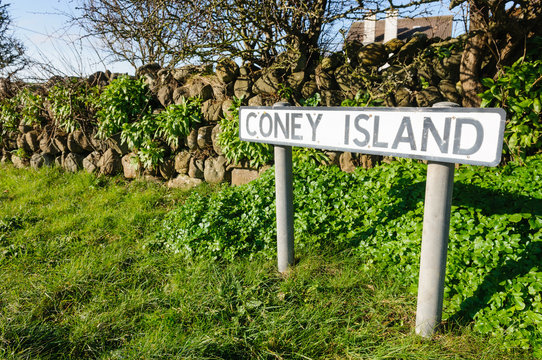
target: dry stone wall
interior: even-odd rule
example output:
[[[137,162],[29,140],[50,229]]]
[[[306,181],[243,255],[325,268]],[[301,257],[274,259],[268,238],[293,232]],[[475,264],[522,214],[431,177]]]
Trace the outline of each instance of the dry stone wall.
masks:
[[[31,126],[19,126],[18,131],[3,133],[0,145],[0,158],[2,162],[10,161],[17,167],[59,166],[69,172],[82,171],[106,175],[121,174],[130,179],[141,177],[157,181],[165,181],[168,186],[186,188],[194,186],[204,181],[211,183],[230,182],[235,185],[245,183],[257,177],[262,170],[228,162],[222,153],[216,137],[220,131],[219,120],[229,115],[233,97],[243,98],[244,104],[253,106],[270,105],[285,98],[295,105],[303,104],[303,100],[319,92],[322,106],[339,106],[344,100],[357,98],[359,102],[395,107],[415,106],[428,107],[437,102],[446,100],[461,103],[461,87],[458,81],[462,47],[462,38],[443,41],[418,34],[406,42],[396,39],[385,44],[375,43],[364,46],[358,43],[347,43],[342,51],[323,57],[315,67],[310,68],[305,55],[287,52],[279,55],[269,68],[259,69],[249,63],[241,66],[226,58],[213,66],[189,66],[173,69],[165,69],[155,64],[145,65],[137,70],[136,77],[143,79],[151,91],[153,111],[159,112],[170,104],[179,104],[186,98],[197,96],[202,99],[203,122],[184,139],[181,146],[168,147],[166,159],[156,169],[142,171],[135,166],[136,155],[117,136],[103,141],[97,138],[95,129],[76,130],[68,133],[58,130],[45,103],[42,123]],[[330,163],[336,164],[346,171],[352,171],[358,166],[371,167],[383,159],[379,157],[346,153],[329,153]],[[85,80],[88,84],[105,86],[119,75],[99,71]],[[62,79],[57,77],[42,86],[32,86],[46,95],[47,89]],[[4,80],[0,87],[5,98],[13,85]]]

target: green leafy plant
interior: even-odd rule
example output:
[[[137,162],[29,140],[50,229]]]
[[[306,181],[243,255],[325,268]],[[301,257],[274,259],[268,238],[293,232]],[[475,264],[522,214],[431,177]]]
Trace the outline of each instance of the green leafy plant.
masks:
[[[177,146],[180,139],[186,137],[194,126],[202,122],[202,115],[201,110],[202,100],[198,97],[194,97],[186,99],[183,97],[180,104],[172,104],[166,107],[166,109],[157,115],[158,129],[157,134],[163,138],[170,146]]]
[[[302,99],[300,102],[300,105],[303,106],[312,106],[310,107],[319,106],[321,103],[321,95],[317,92],[318,93],[314,93],[313,95],[306,99]]]
[[[285,84],[281,83],[279,85],[278,83],[279,90],[278,88],[277,94],[280,98],[289,100],[292,98],[293,94],[293,89]]]
[[[30,156],[23,148],[19,148],[17,149],[12,151],[12,154],[20,158],[26,159],[30,158]]]
[[[4,135],[8,133],[17,131],[18,126],[20,121],[20,114],[18,110],[16,98],[4,98],[0,104],[0,122],[1,134]]]
[[[541,150],[542,144],[542,60],[530,60],[521,58],[509,67],[504,67],[502,72],[496,80],[488,78],[483,79],[482,84],[488,89],[480,95],[482,99],[481,107],[503,107],[508,113],[505,134],[505,144],[504,153],[517,160]]]
[[[272,147],[268,144],[247,142],[239,140],[239,107],[241,106],[243,99],[234,97],[232,106],[230,108],[230,115],[223,118],[220,122],[221,131],[218,136],[218,142],[225,157],[232,163],[239,163],[242,161],[248,161],[251,166],[257,167],[271,162],[273,155]]]
[[[179,120],[174,115],[178,113],[178,109],[174,107],[166,110],[166,114],[162,116],[151,114],[149,89],[142,79],[133,79],[127,76],[121,76],[110,83],[103,91],[99,98],[100,108],[97,113],[98,127],[98,137],[105,138],[119,134],[122,142],[126,144],[135,151],[138,161],[138,165],[148,169],[153,168],[162,162],[166,151],[162,146],[160,135],[164,134],[167,140],[172,142],[178,128],[175,121]]]
[[[165,149],[161,148],[159,139],[156,137],[159,127],[156,116],[148,114],[135,122],[127,123],[123,123],[121,131],[121,141],[126,144],[135,151],[138,162],[137,165],[147,169],[151,169],[163,161],[163,157],[165,153]]]
[[[342,101],[341,106],[346,107],[359,107],[378,106],[382,106],[384,100],[380,98],[374,98],[370,92],[364,92],[360,90],[358,91],[353,99],[346,99]]]
[[[148,88],[142,79],[133,79],[128,76],[120,76],[112,81],[104,88],[102,93],[99,98],[99,110],[97,111],[98,131],[99,138],[107,138],[119,133],[123,128],[123,124],[135,122],[149,115],[151,111],[150,106],[150,93]]]
[[[72,81],[67,84],[56,84],[49,92],[47,98],[54,120],[59,128],[67,132],[71,132],[82,127],[81,125],[85,125],[90,123],[96,110],[98,102],[99,92],[99,87],[88,87],[88,85],[76,81]]]
[[[25,88],[20,91],[16,97],[16,101],[18,101],[20,110],[21,118],[21,124],[28,125],[39,124],[43,119],[42,115],[41,115],[44,108],[43,104],[43,100],[42,96],[38,94],[34,94],[29,88]]]
[[[43,99],[39,94],[35,94],[28,88],[24,88],[18,92],[15,97],[3,99],[0,105],[0,123],[2,130],[2,134],[16,131],[20,124],[29,126],[41,123],[43,119],[42,112],[44,108],[43,103]]]
[[[302,163],[309,163],[313,165],[323,165],[329,163],[329,157],[321,150],[313,148],[303,147],[294,147],[292,153],[293,161],[295,165]]]

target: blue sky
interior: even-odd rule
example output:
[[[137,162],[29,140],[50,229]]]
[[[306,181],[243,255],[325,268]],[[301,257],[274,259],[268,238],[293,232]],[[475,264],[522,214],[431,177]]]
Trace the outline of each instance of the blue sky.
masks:
[[[75,0],[6,0],[10,5],[8,10],[12,19],[14,35],[25,44],[29,56],[36,61],[47,64],[58,70],[65,75],[87,75],[99,70],[108,69],[113,72],[126,72],[133,73],[133,68],[126,64],[103,64],[94,47],[88,42],[82,43],[78,40],[79,36],[77,28],[67,28],[67,17],[63,14],[76,12]],[[50,75],[35,67],[23,75],[29,77]]]

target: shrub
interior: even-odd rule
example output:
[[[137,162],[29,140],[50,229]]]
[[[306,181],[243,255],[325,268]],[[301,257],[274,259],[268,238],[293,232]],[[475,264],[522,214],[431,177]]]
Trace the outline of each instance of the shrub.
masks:
[[[18,107],[20,112],[21,117],[20,124],[27,125],[40,124],[43,119],[42,114],[44,108],[42,95],[32,93],[30,89],[24,87],[18,94],[14,100],[19,103]]]
[[[273,149],[271,145],[262,143],[258,143],[246,142],[239,139],[239,107],[241,106],[243,99],[234,97],[232,106],[230,108],[230,115],[223,118],[220,122],[221,132],[218,136],[218,142],[225,157],[231,162],[236,164],[248,160],[251,166],[258,167],[265,164],[270,163],[273,158]]]
[[[17,103],[15,98],[4,98],[0,104],[0,124],[1,134],[4,135],[8,133],[17,131],[18,126],[20,121],[20,114],[17,107]]]
[[[180,104],[172,104],[166,107],[166,109],[157,115],[158,129],[158,135],[163,139],[171,146],[179,146],[179,140],[187,136],[195,125],[202,122],[202,115],[201,110],[202,100],[198,97],[194,97],[186,99],[183,97]]]
[[[48,94],[47,99],[49,103],[49,107],[53,115],[53,119],[58,127],[67,132],[71,132],[79,128],[83,125],[90,125],[98,103],[99,91],[99,87],[90,87],[77,81],[73,81],[67,84],[58,84],[51,88]]]
[[[119,133],[123,130],[123,124],[133,123],[151,114],[150,101],[150,92],[147,86],[142,79],[133,79],[128,76],[120,76],[112,81],[104,88],[102,93],[99,98],[99,110],[97,111],[98,131],[98,136],[102,138],[107,138]]]
[[[482,99],[481,107],[502,107],[507,111],[508,117],[506,125],[504,153],[516,160],[522,159],[539,151],[542,146],[542,61],[533,56],[519,58],[512,66],[505,66],[496,80],[488,78],[483,79],[482,84],[488,89],[480,95]]]

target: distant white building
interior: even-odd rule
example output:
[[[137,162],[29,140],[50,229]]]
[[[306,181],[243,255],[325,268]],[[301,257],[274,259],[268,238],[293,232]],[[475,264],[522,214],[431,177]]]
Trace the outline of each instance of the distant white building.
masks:
[[[385,20],[377,20],[374,16],[370,17],[363,21],[353,23],[347,35],[346,41],[357,41],[366,44],[374,42],[386,42],[394,38],[406,40],[414,34],[418,32],[426,34],[430,38],[437,37],[443,39],[452,36],[453,20],[453,16],[440,16],[413,18],[397,18],[397,12],[389,12]]]

